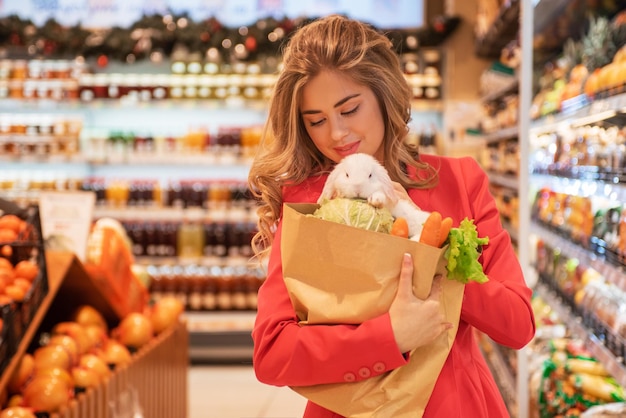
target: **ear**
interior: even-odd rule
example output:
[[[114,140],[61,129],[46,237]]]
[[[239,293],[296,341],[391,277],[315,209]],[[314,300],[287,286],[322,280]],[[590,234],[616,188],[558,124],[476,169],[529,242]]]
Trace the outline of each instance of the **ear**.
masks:
[[[392,181],[385,167],[378,163],[374,167],[374,172],[379,181],[383,191],[385,195],[391,203],[395,204],[398,199],[395,192]]]
[[[318,199],[317,204],[321,203],[325,200],[331,200],[335,194],[336,190],[335,186],[337,178],[339,174],[339,170],[336,168],[331,171],[325,183],[320,196]]]

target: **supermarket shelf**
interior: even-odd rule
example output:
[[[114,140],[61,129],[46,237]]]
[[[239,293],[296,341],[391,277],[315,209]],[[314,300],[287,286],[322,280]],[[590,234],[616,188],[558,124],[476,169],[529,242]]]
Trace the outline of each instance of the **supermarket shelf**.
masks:
[[[561,252],[571,258],[577,258],[582,264],[593,268],[603,275],[606,280],[619,286],[624,280],[624,270],[620,267],[612,264],[603,257],[577,244],[558,235],[552,231],[542,226],[535,222],[531,222],[531,233],[540,237],[549,246],[553,248],[559,248]]]
[[[497,343],[496,343],[488,337],[484,335],[483,340],[484,343],[489,345],[489,350],[484,350],[484,354],[488,361],[488,364],[496,380],[511,416],[517,416],[517,399],[516,376],[512,374]]]
[[[590,332],[582,325],[581,318],[572,313],[570,308],[563,304],[558,297],[543,284],[538,283],[535,288],[536,293],[545,300],[548,305],[552,308],[571,331],[575,335],[586,342],[587,347],[592,354],[600,361],[619,384],[626,387],[626,367],[622,363],[621,358],[615,357],[597,336]]]
[[[514,39],[518,32],[520,21],[520,0],[512,0],[501,8],[499,15],[495,19],[491,26],[489,31],[482,37],[477,40],[475,48],[477,56],[485,58],[498,58],[502,49],[510,40]]]
[[[250,363],[252,360],[253,344],[250,332],[190,332],[189,337],[189,353],[190,361],[197,363],[208,362],[235,363]]]
[[[550,175],[534,174],[530,177],[530,182],[532,186],[538,188],[547,187],[556,192],[563,193],[585,197],[594,197],[606,202],[608,204],[626,201],[626,185],[622,183],[613,183],[597,180],[575,179]]]
[[[164,166],[176,166],[219,167],[224,170],[234,170],[238,171],[249,168],[251,160],[242,158],[232,153],[225,152],[223,153],[207,151],[209,152],[154,154],[126,154],[97,157],[82,154],[53,156],[45,155],[40,157],[32,156],[19,157],[1,156],[0,161],[5,166],[25,170],[33,168],[60,169],[65,169],[69,166],[90,167],[113,166],[117,169],[127,166],[134,167],[138,170],[154,169]]]
[[[502,98],[508,94],[511,93],[517,92],[519,85],[519,81],[517,77],[515,77],[509,82],[498,89],[482,96],[480,100],[483,103],[488,103]]]
[[[519,188],[519,177],[512,175],[505,175],[492,172],[488,172],[490,182],[493,184],[516,190]]]
[[[545,116],[531,123],[531,133],[538,135],[542,133],[550,133],[558,130],[560,126],[564,124],[570,126],[575,125],[580,126],[599,122],[615,116],[617,111],[626,108],[626,93],[623,93],[602,99],[595,100],[589,104],[583,105],[578,108],[572,106],[571,110],[552,115]]]
[[[80,163],[54,163],[16,162],[6,161],[0,158],[0,165],[3,169],[0,174],[0,178],[16,179],[21,177],[15,173],[23,173],[25,178],[29,177],[34,179],[47,180],[54,178],[66,178],[95,176],[110,179],[151,179],[158,180],[164,184],[174,181],[189,179],[216,180],[233,180],[246,181],[249,165],[245,164],[209,164],[199,163],[197,158],[190,158],[188,162],[173,158],[167,163],[142,164],[120,163],[102,164]],[[34,194],[38,190],[32,189],[27,191]]]
[[[146,101],[133,99],[97,99],[89,102],[78,100],[60,100],[38,99],[29,100],[23,99],[0,99],[0,109],[24,112],[34,112],[65,113],[69,111],[75,111],[80,114],[89,109],[98,110],[107,108],[124,110],[129,109],[175,110],[194,109],[210,110],[221,109],[266,111],[267,107],[267,100],[256,100],[235,97],[224,99],[167,99]]]
[[[251,335],[256,312],[251,311],[231,312],[186,312],[185,317],[188,325],[189,337],[189,354],[191,362],[250,362],[252,358],[253,343]]]
[[[483,140],[488,144],[510,139],[517,139],[519,134],[519,127],[516,125],[510,127],[501,129],[484,135]]]
[[[89,102],[78,100],[60,100],[38,99],[29,100],[21,99],[0,99],[0,109],[4,111],[13,111],[23,113],[33,113],[66,114],[81,115],[88,111],[98,111],[106,109],[127,111],[132,110],[170,111],[182,112],[189,110],[211,111],[220,110],[250,111],[262,113],[266,113],[268,104],[267,100],[257,99],[248,99],[240,97],[233,97],[224,99],[165,99],[148,101],[132,99],[98,99]],[[443,111],[443,101],[434,99],[411,99],[412,110],[423,111]]]
[[[570,1],[571,0],[538,0],[534,9],[534,25],[533,29],[535,35],[539,34],[549,26],[553,24],[558,15],[562,13],[565,8]]]
[[[519,242],[519,234],[517,228],[514,227],[511,223],[507,222],[503,222],[503,226],[504,228],[509,234],[513,243],[516,244],[520,243]]]

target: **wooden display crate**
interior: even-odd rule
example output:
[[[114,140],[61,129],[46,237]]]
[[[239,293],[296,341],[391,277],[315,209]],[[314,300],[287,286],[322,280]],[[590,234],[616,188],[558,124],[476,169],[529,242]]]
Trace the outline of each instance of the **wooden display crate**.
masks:
[[[105,384],[77,396],[65,410],[59,413],[50,415],[50,418],[128,418],[139,416],[154,418],[185,418],[187,414],[187,400],[188,332],[185,322],[180,322],[176,326],[165,331],[135,354],[131,363],[115,371]]]
[[[187,414],[187,373],[189,361],[189,336],[186,322],[181,321],[174,326],[164,331],[135,353],[130,363],[116,369],[108,380],[96,388],[77,395],[61,413],[50,414],[50,418],[132,418],[139,416],[150,418],[185,418]],[[116,326],[122,318],[101,290],[99,284],[92,278],[83,265],[73,253],[47,251],[46,256],[50,289],[23,335],[15,353],[0,376],[0,392],[6,389],[9,379],[23,354],[28,351],[31,345],[36,345],[37,336],[42,332],[49,331],[54,324],[63,320],[79,305],[88,304],[97,309],[106,319],[110,327]],[[138,406],[140,414],[132,415],[134,405]]]

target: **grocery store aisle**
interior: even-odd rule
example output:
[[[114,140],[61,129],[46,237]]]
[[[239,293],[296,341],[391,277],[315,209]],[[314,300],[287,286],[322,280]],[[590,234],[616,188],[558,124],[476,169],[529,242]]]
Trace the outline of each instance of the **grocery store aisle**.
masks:
[[[245,364],[238,364],[198,365],[194,364],[189,367],[188,379],[189,407],[188,418],[300,418],[304,410],[306,400],[288,388],[282,388],[265,385],[257,381],[251,365]]]

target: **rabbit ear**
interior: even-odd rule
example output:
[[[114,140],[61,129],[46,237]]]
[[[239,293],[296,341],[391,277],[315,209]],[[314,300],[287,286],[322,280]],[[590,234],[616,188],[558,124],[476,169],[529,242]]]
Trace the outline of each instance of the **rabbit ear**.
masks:
[[[398,199],[395,192],[392,181],[386,169],[380,163],[376,163],[374,168],[374,172],[380,183],[383,192],[390,202],[395,204]]]
[[[325,200],[332,199],[336,191],[336,184],[337,178],[339,174],[339,170],[336,168],[331,171],[325,183],[320,196],[318,199],[317,204],[321,203]]]

